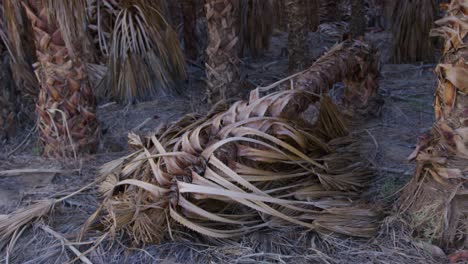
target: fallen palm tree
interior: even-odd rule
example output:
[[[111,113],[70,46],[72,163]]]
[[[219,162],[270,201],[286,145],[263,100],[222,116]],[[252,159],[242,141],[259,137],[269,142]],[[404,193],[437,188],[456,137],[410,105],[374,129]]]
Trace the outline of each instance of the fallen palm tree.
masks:
[[[182,226],[210,237],[221,238],[235,237],[264,228],[276,228],[293,225],[320,232],[328,232],[360,237],[372,237],[378,227],[379,214],[360,202],[360,193],[365,190],[375,173],[368,162],[359,156],[359,144],[350,136],[338,111],[329,98],[321,96],[336,82],[346,80],[351,95],[359,91],[375,91],[377,87],[378,67],[378,58],[374,49],[359,41],[348,41],[338,45],[315,63],[310,69],[289,79],[294,89],[272,92],[262,97],[262,92],[281,87],[281,83],[253,90],[249,101],[238,101],[226,110],[218,110],[203,118],[190,115],[175,123],[162,128],[158,132],[143,139],[135,135],[130,135],[129,144],[135,152],[128,156],[106,164],[102,169],[103,182],[99,188],[105,199],[100,208],[88,221],[85,230],[99,219],[104,228],[111,234],[124,232],[137,243],[159,243],[178,234]],[[320,100],[320,110],[315,123],[306,120],[314,119],[304,111]]]
[[[415,230],[415,236],[426,239],[437,244],[445,246],[467,246],[468,236],[468,174],[467,170],[468,158],[467,144],[468,140],[468,88],[466,79],[468,78],[468,50],[466,46],[468,42],[466,18],[468,14],[468,0],[452,0],[450,4],[443,5],[447,11],[447,15],[436,23],[439,27],[432,31],[433,35],[444,37],[446,41],[443,56],[436,70],[439,80],[434,105],[436,116],[436,120],[431,131],[427,134],[421,137],[417,148],[411,158],[417,160],[417,167],[415,175],[403,193],[400,206],[400,211],[409,213]]]
[[[359,41],[347,41],[334,47],[308,70],[267,87],[261,87],[252,92],[249,102],[240,101],[235,103],[228,109],[215,111],[204,118],[188,115],[178,122],[164,127],[144,140],[135,135],[130,135],[130,145],[134,152],[128,156],[106,164],[102,169],[103,180],[100,186],[104,199],[101,206],[85,225],[84,231],[99,221],[107,231],[99,241],[110,235],[125,232],[136,242],[158,242],[177,236],[183,226],[210,237],[223,238],[237,236],[267,227],[275,228],[293,225],[316,231],[362,237],[372,237],[379,225],[379,214],[360,200],[360,193],[364,191],[375,173],[368,162],[359,156],[359,144],[349,134],[338,111],[330,99],[321,97],[336,81],[345,80],[352,95],[360,90],[372,95],[377,90],[378,56],[374,49]],[[90,187],[86,187],[61,199],[42,201],[2,217],[0,228],[0,249],[11,240],[13,244],[27,225],[40,219],[51,211],[56,204]],[[304,113],[308,108],[320,100],[320,113],[314,116]],[[271,94],[260,97],[266,90]],[[284,86],[285,80],[293,85]],[[272,88],[284,91],[271,92]],[[315,117],[317,122],[309,122]]]

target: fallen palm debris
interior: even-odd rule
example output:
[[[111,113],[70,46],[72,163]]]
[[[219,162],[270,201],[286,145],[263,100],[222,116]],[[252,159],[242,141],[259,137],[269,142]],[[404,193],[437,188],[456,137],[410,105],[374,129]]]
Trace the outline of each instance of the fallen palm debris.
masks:
[[[368,185],[375,174],[368,161],[360,157],[359,144],[349,134],[337,108],[328,97],[322,97],[335,82],[346,80],[349,95],[364,91],[360,96],[376,95],[379,60],[376,51],[360,41],[347,41],[336,46],[315,63],[311,68],[281,83],[257,89],[252,92],[249,101],[238,101],[226,110],[215,111],[206,117],[188,116],[173,124],[164,127],[144,139],[134,134],[129,135],[129,144],[134,152],[128,156],[106,164],[102,169],[103,181],[99,188],[104,198],[101,208],[89,219],[84,231],[98,220],[107,231],[114,235],[123,231],[137,243],[159,243],[176,235],[182,226],[210,237],[225,238],[238,236],[265,228],[278,228],[293,225],[316,231],[368,238],[374,235],[379,225],[379,214],[360,201],[360,194]],[[303,113],[317,102],[321,102],[315,123],[309,122],[310,118]],[[367,107],[368,98],[364,99],[359,107]],[[266,96],[260,96],[264,91],[270,91]],[[276,87],[281,91],[271,92]]]

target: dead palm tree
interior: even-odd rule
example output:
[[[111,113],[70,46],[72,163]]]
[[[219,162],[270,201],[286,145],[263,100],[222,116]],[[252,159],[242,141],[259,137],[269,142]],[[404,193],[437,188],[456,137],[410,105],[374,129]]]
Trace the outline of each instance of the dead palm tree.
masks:
[[[215,103],[223,99],[229,98],[238,93],[239,77],[239,69],[238,48],[239,40],[237,32],[237,19],[236,4],[234,0],[206,0],[206,13],[208,29],[208,38],[209,36],[208,46],[206,51],[207,55],[206,68],[208,102]]]
[[[271,1],[257,0],[239,0],[238,11],[239,21],[238,25],[239,29],[239,42],[240,56],[244,56],[245,54],[249,54],[254,57],[262,55],[270,46],[270,39],[272,34],[273,22],[273,7]]]
[[[366,14],[365,9],[364,0],[352,0],[352,8],[351,6],[352,12],[350,26],[350,30],[352,37],[364,37],[367,26]]]
[[[194,0],[182,0],[181,3],[182,12],[183,16],[183,20],[184,44],[186,53],[188,58],[192,60],[196,60],[198,55],[197,44],[198,42],[196,33],[197,19],[197,2]]]
[[[436,16],[436,5],[434,0],[398,0],[393,4],[392,25],[393,44],[392,51],[392,61],[395,63],[409,63],[421,61],[430,62],[434,60],[434,51],[432,42],[429,36],[430,31],[434,24]]]
[[[99,141],[100,133],[99,123],[95,114],[95,101],[92,90],[89,84],[85,62],[86,38],[84,29],[85,21],[85,1],[51,1],[31,0],[23,4],[30,22],[33,28],[37,60],[35,64],[36,75],[41,85],[36,110],[39,120],[40,139],[44,144],[44,155],[60,157],[75,155],[81,152],[88,152],[96,150]]]
[[[125,232],[137,243],[159,243],[167,239],[179,237],[181,225],[209,237],[222,238],[236,237],[268,227],[300,226],[319,232],[335,232],[341,234],[362,237],[371,237],[377,231],[379,215],[366,205],[359,202],[359,195],[366,187],[374,174],[369,162],[359,156],[358,146],[349,134],[337,109],[328,97],[320,98],[335,82],[345,79],[347,84],[359,82],[369,90],[378,89],[375,80],[378,76],[378,57],[375,49],[359,41],[348,41],[335,46],[308,70],[267,87],[260,87],[252,92],[249,101],[239,101],[224,109],[217,109],[205,117],[190,114],[144,139],[134,134],[129,136],[129,144],[134,151],[130,155],[106,164],[101,171],[104,180],[99,188],[105,198],[101,207],[88,221],[85,230],[100,217],[105,228],[112,235]],[[320,113],[315,124],[305,121],[312,119],[301,114],[317,101],[321,101]],[[0,237],[10,234],[12,229],[0,229]],[[283,90],[278,92],[272,92],[273,88]],[[288,87],[291,82],[295,88]]]
[[[436,120],[431,131],[420,138],[420,142],[411,157],[417,161],[417,168],[413,178],[401,197],[400,210],[409,213],[415,232],[415,236],[422,238],[442,246],[465,246],[468,238],[468,176],[467,172],[468,156],[468,118],[468,88],[467,84],[468,74],[468,50],[467,46],[468,40],[466,18],[468,14],[468,0],[453,0],[443,6],[447,13],[445,17],[437,21],[438,28],[432,31],[433,35],[445,38],[445,44],[442,57],[436,71],[439,80],[435,98],[434,108]]]
[[[0,142],[14,135],[15,131],[18,126],[18,109],[15,103],[17,102],[17,96],[14,85],[12,81],[12,77],[10,69],[10,65],[8,57],[5,50],[0,49],[0,53],[3,59],[0,63]]]
[[[341,13],[339,10],[339,1],[337,0],[320,0],[320,23],[335,22],[341,21]]]
[[[289,72],[296,72],[304,69],[308,65],[309,53],[308,37],[309,29],[307,16],[306,11],[303,0],[285,0],[285,6],[287,14],[288,28],[288,44],[289,66]]]

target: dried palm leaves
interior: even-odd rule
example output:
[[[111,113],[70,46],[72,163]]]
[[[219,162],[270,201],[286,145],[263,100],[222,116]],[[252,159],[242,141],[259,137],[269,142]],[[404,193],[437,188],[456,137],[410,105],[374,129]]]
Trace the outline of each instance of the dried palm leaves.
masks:
[[[168,95],[177,92],[177,81],[185,78],[185,61],[176,33],[172,28],[163,15],[165,10],[164,1],[136,0],[128,0],[116,2],[111,0],[97,1],[94,5],[95,15],[94,28],[98,30],[97,36],[100,49],[108,54],[108,70],[106,80],[106,85],[102,86],[101,94],[109,95],[119,101],[128,102],[151,99],[158,95]]]
[[[439,81],[434,106],[436,114],[436,121],[431,132],[421,137],[417,148],[412,156],[417,162],[417,170],[414,177],[402,195],[400,207],[401,211],[409,213],[415,229],[415,235],[444,246],[467,246],[468,240],[468,174],[467,170],[468,160],[468,151],[467,147],[468,139],[468,99],[467,95],[468,71],[467,59],[468,60],[467,38],[468,27],[466,20],[468,13],[468,0],[452,0],[450,4],[442,5],[447,11],[447,15],[435,23],[440,27],[432,31],[433,35],[444,37],[446,41],[443,56],[436,70]]]
[[[240,57],[249,52],[253,56],[259,56],[270,47],[270,39],[272,34],[273,20],[273,3],[269,0],[240,0],[238,9],[240,18],[239,25],[239,37]]]
[[[434,51],[429,34],[435,20],[436,14],[436,5],[434,0],[399,0],[393,5],[392,26],[393,41],[392,60],[395,63],[409,63],[421,61],[429,62],[434,60]]]
[[[348,41],[335,47],[307,71],[291,79],[295,89],[276,92],[260,97],[261,93],[278,86],[259,88],[252,92],[249,102],[239,101],[226,110],[215,112],[204,118],[189,115],[143,140],[135,135],[130,135],[129,143],[135,151],[128,156],[112,162],[102,168],[103,182],[100,189],[105,198],[101,207],[89,221],[88,226],[103,213],[102,224],[111,233],[124,232],[138,243],[157,243],[178,235],[181,226],[210,237],[221,238],[235,237],[264,228],[279,228],[290,225],[295,225],[321,232],[327,232],[364,237],[372,236],[378,226],[378,215],[367,206],[358,202],[360,193],[366,188],[374,174],[367,161],[359,157],[359,144],[348,134],[338,111],[329,98],[321,99],[319,114],[315,125],[308,121],[312,117],[302,115],[335,82],[356,74],[355,68],[370,71],[375,54],[365,43]],[[360,79],[369,84],[364,72],[359,72]]]

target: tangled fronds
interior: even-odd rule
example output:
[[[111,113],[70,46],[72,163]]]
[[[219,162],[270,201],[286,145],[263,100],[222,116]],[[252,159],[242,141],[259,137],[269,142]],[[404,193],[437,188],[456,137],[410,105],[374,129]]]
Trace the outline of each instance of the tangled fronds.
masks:
[[[128,156],[112,162],[102,168],[103,181],[99,189],[104,197],[103,204],[88,222],[85,229],[100,218],[105,229],[112,234],[124,232],[137,243],[156,243],[179,236],[182,226],[209,237],[226,238],[238,236],[265,228],[280,228],[293,225],[320,232],[367,237],[373,236],[378,226],[379,215],[368,206],[359,202],[361,192],[365,190],[374,175],[369,162],[359,156],[359,144],[349,135],[336,107],[327,96],[321,100],[320,94],[324,93],[337,81],[351,76],[356,68],[367,70],[365,54],[370,57],[374,56],[364,43],[350,41],[339,45],[328,53],[307,71],[292,79],[295,89],[275,92],[262,97],[261,93],[279,85],[259,88],[252,92],[249,101],[238,101],[226,110],[216,111],[203,118],[190,115],[171,125],[164,127],[144,140],[133,134],[128,138],[134,152]],[[308,108],[320,100],[320,109],[316,125],[308,121],[310,117],[303,114]]]
[[[273,20],[273,6],[271,0],[240,0],[238,9],[240,18],[239,25],[239,44],[241,57],[248,52],[253,56],[259,56],[270,47],[270,39],[272,34]]]
[[[392,60],[395,63],[409,63],[421,61],[429,62],[434,60],[434,49],[429,35],[431,28],[433,28],[436,15],[436,5],[435,0],[399,0],[393,5],[392,26],[393,41]]]
[[[436,70],[439,81],[434,104],[436,119],[432,131],[421,137],[417,148],[411,157],[417,161],[417,169],[415,175],[401,197],[400,210],[409,213],[413,224],[416,236],[444,246],[466,245],[468,238],[468,198],[467,194],[468,186],[467,166],[468,162],[468,125],[467,120],[468,102],[467,91],[468,66],[467,29],[466,18],[468,14],[468,0],[453,0],[448,4],[442,5],[447,12],[446,16],[435,23],[440,26],[432,31],[433,35],[445,38],[444,54]]]
[[[100,87],[100,94],[110,96],[121,102],[132,102],[140,100],[148,100],[158,95],[170,95],[181,91],[177,90],[177,81],[186,77],[184,56],[181,49],[177,34],[165,18],[165,1],[137,0],[128,0],[117,2],[109,0],[95,2],[91,13],[94,17],[95,40],[107,61],[108,69],[105,84]]]

